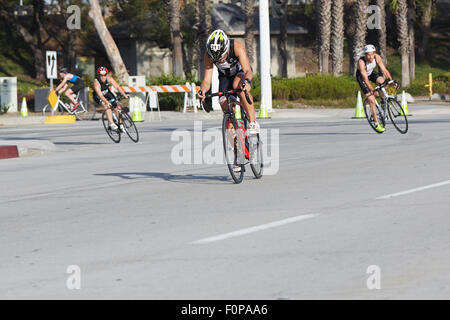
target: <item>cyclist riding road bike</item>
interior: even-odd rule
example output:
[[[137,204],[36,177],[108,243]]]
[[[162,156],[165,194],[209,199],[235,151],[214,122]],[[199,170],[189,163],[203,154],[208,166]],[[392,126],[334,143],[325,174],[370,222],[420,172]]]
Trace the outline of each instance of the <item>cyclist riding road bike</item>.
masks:
[[[259,125],[256,121],[254,106],[248,103],[245,97],[245,90],[250,97],[251,101],[254,101],[250,94],[251,86],[251,82],[253,75],[248,56],[244,45],[233,39],[229,39],[223,30],[217,29],[209,35],[206,45],[206,52],[204,58],[205,71],[203,80],[199,91],[197,95],[204,102],[205,96],[211,86],[214,64],[217,68],[219,73],[219,91],[222,92],[240,88],[244,90],[239,94],[240,102],[244,108],[249,118],[249,124],[248,133],[253,136],[259,132]],[[219,100],[223,111],[227,110],[227,97],[221,96]]]
[[[59,72],[60,77],[62,80],[60,84],[54,90],[59,94],[65,91],[65,94],[70,101],[71,111],[76,110],[80,104],[76,99],[77,94],[85,87],[84,83],[80,77],[68,72],[67,68],[62,67]],[[68,88],[68,83],[72,83],[74,85],[70,88]]]
[[[94,81],[94,92],[93,96],[94,100],[98,105],[102,105],[106,111],[106,115],[108,119],[111,130],[117,130],[118,128],[116,124],[114,123],[111,108],[113,103],[117,101],[116,96],[111,92],[110,87],[112,86],[126,98],[130,97],[125,92],[109,74],[108,76],[109,70],[105,67],[102,66],[97,69],[97,75]],[[120,124],[120,128],[121,132],[126,132],[122,124]],[[119,118],[117,108],[114,110],[117,118]]]
[[[375,121],[375,127],[378,132],[383,132],[386,130],[379,121],[376,110],[376,101],[375,97],[379,97],[379,93],[375,91],[370,82],[371,81],[378,84],[382,84],[385,80],[383,76],[389,80],[393,79],[383,62],[381,56],[376,53],[375,46],[369,44],[364,47],[364,56],[359,59],[356,74],[356,78],[362,91],[369,100],[372,115]],[[379,67],[379,71],[381,70],[382,74],[375,71],[377,64]],[[399,88],[397,84],[395,88]]]

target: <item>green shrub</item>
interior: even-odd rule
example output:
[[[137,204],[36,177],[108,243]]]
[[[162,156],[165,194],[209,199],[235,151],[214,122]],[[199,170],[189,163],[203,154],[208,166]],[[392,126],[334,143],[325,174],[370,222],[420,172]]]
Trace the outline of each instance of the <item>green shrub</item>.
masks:
[[[356,96],[359,87],[355,79],[348,76],[334,77],[330,75],[312,75],[302,78],[272,78],[272,93],[273,99],[287,100],[294,101],[304,99],[314,100],[315,99],[327,99],[338,100]],[[261,88],[259,86],[253,88],[251,92],[256,101],[260,101],[260,94]]]

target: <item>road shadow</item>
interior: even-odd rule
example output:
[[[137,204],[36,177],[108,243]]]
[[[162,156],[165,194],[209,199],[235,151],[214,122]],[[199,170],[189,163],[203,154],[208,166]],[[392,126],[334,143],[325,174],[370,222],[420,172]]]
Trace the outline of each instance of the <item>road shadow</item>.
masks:
[[[280,135],[295,136],[299,135],[300,136],[313,136],[332,135],[365,135],[368,133],[359,133],[341,132],[321,132],[311,133],[305,132],[301,132],[299,133],[280,133]]]
[[[111,144],[108,142],[109,143],[103,142],[54,142],[55,145],[96,145],[107,144]]]
[[[182,183],[210,184],[212,184],[225,181],[229,182],[230,180],[228,176],[206,175],[196,175],[192,174],[180,175],[168,173],[156,172],[122,172],[118,173],[93,174],[99,176],[111,176],[116,177],[127,180],[132,180],[150,178],[157,178],[166,181]]]

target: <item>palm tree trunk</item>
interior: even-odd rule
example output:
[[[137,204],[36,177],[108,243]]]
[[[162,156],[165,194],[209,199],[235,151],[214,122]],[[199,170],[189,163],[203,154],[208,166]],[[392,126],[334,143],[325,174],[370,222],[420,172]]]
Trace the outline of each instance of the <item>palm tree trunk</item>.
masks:
[[[398,0],[398,6],[396,15],[397,25],[398,40],[400,44],[399,50],[401,55],[402,75],[402,86],[406,88],[410,86],[410,82],[409,57],[409,50],[410,48],[409,43],[408,20],[408,11],[407,0]]]
[[[431,28],[430,29],[432,17],[433,0],[427,0],[425,1],[418,2],[419,6],[420,18],[421,40],[421,44],[418,49],[419,56],[421,60],[425,59],[427,52]]]
[[[357,0],[355,9],[356,21],[355,39],[354,43],[353,58],[353,75],[357,74],[356,73],[356,66],[357,62],[362,54],[364,46],[365,46],[367,29],[367,9],[369,4],[369,0]]]
[[[105,22],[103,18],[100,6],[98,0],[89,0],[90,7],[89,16],[93,20],[95,27],[105,49],[110,62],[112,67],[114,71],[117,75],[120,82],[124,83],[128,83],[129,76],[125,65],[115,42],[106,26]]]
[[[206,12],[206,0],[199,0],[195,2],[195,23],[194,27],[195,33],[195,49],[194,53],[195,55],[193,59],[196,63],[197,73],[197,79],[201,79],[204,73],[204,66],[203,59],[205,52],[206,39],[208,35],[207,32],[206,21],[204,13]]]
[[[331,22],[330,24],[331,8],[331,0],[317,0],[318,15],[319,29],[319,69],[320,73],[325,74],[329,74],[329,64],[330,44]]]
[[[280,18],[280,32],[278,40],[279,51],[281,60],[280,71],[281,76],[283,77],[287,77],[287,58],[288,60],[287,53],[287,0],[283,0],[282,3],[282,14]]]
[[[414,0],[410,1],[411,6],[408,10],[408,22],[409,44],[409,69],[410,79],[411,81],[415,79],[415,34],[414,30],[415,10],[415,2]]]
[[[344,0],[336,0],[333,2],[332,13],[331,43],[332,59],[332,67],[333,75],[337,76],[343,73],[343,61],[344,39]]]
[[[355,45],[356,21],[356,14],[355,16],[356,9],[355,11],[356,4],[355,0],[345,0],[345,9],[344,13],[346,17],[345,21],[346,23],[345,31],[347,38],[347,43],[348,43],[347,47],[349,58],[349,74],[354,74],[355,72],[354,68],[356,64],[354,60],[353,53]]]
[[[380,55],[385,65],[387,61],[386,56],[387,58],[386,47],[386,17],[385,4],[385,0],[377,0],[377,4],[380,10],[380,29],[378,29],[378,43]]]
[[[254,0],[243,0],[244,4],[245,20],[245,45],[251,65],[253,65],[255,59],[254,54],[254,25]]]
[[[166,0],[168,5],[167,10],[169,21],[171,33],[171,40],[173,49],[172,54],[173,73],[178,76],[184,76],[183,67],[182,37],[180,25],[180,19],[181,21],[180,12],[180,0]]]

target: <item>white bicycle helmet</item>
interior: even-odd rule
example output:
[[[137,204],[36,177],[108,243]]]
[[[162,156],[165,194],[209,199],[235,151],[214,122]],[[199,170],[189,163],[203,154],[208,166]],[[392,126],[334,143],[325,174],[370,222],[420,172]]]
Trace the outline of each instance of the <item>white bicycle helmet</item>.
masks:
[[[206,45],[207,52],[211,59],[216,62],[224,58],[228,51],[230,46],[230,42],[227,36],[223,30],[217,29],[211,33],[211,34],[208,38]]]
[[[376,49],[374,45],[369,44],[365,46],[364,49],[364,53],[375,52],[376,52]]]

